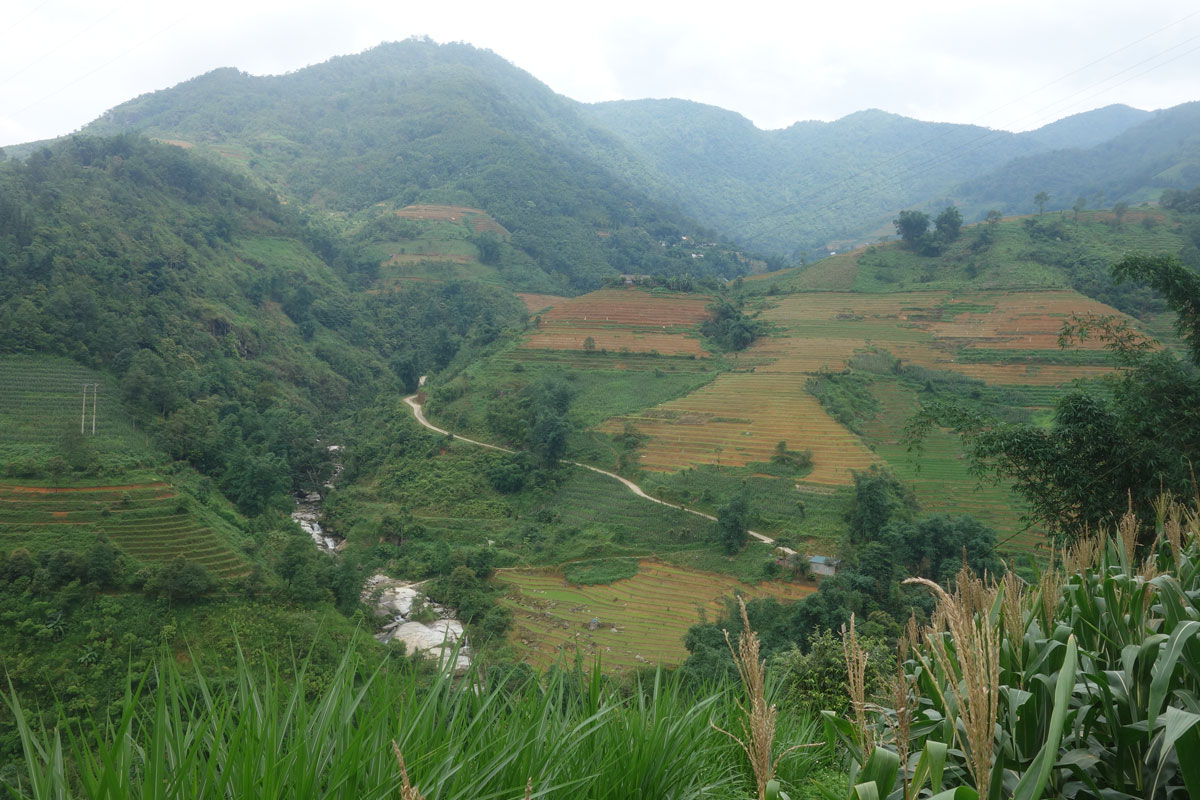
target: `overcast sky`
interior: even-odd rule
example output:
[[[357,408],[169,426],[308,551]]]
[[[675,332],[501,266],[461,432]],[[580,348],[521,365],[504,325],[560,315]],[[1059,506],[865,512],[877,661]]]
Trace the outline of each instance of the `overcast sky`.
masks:
[[[1022,131],[1077,112],[1118,102],[1149,110],[1200,99],[1200,8],[1194,0],[1012,0],[993,2],[923,0],[897,1],[697,3],[611,0],[590,4],[577,2],[357,0],[213,0],[177,3],[136,0],[4,0],[0,12],[0,145],[69,134],[121,102],[227,65],[258,75],[284,73],[385,42],[426,35],[438,41],[464,41],[496,52],[566,96],[585,102],[650,97],[680,97],[735,110],[763,128],[780,128],[800,120],[832,120],[863,108],[878,108],[925,120],[971,123]]]

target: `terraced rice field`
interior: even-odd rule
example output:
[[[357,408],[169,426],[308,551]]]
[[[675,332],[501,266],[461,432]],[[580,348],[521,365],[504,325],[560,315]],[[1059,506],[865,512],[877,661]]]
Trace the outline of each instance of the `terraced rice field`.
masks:
[[[710,363],[705,359],[676,356],[655,357],[649,354],[611,352],[590,354],[580,350],[538,350],[524,347],[498,355],[495,360],[499,363],[513,364],[547,366],[573,370],[593,370],[598,369],[622,371],[705,372],[711,369]]]
[[[600,430],[619,431],[626,421],[633,422],[639,431],[651,437],[640,451],[639,465],[648,470],[671,471],[703,463],[739,467],[751,462],[767,462],[779,441],[786,441],[790,450],[812,449],[814,469],[804,480],[809,483],[830,486],[847,485],[852,482],[851,470],[862,470],[879,460],[858,438],[830,417],[804,388],[807,376],[799,375],[742,372],[721,374],[714,382],[682,398],[655,407],[636,416],[618,417],[606,422]]]
[[[139,561],[165,563],[179,556],[202,564],[216,577],[233,577],[245,574],[250,570],[245,560],[213,531],[179,508],[170,486],[164,483],[145,483],[136,485],[54,488],[0,484],[0,542],[9,547],[23,546],[35,551],[57,547],[64,543],[83,543],[82,537],[102,533],[114,544]],[[38,547],[41,541],[57,543],[49,548]]]
[[[785,600],[798,600],[814,591],[814,587],[784,583],[765,583],[750,587],[731,577],[642,560],[637,576],[606,585],[573,587],[560,574],[546,571],[508,571],[500,574],[514,589],[500,602],[513,612],[513,627],[509,637],[527,661],[542,668],[562,659],[569,663],[578,650],[586,660],[598,655],[608,669],[628,669],[647,664],[678,664],[688,655],[682,640],[689,627],[701,621],[701,613],[713,620],[724,611],[723,599],[737,590],[749,598],[770,596]],[[597,630],[589,630],[589,621],[598,620]]]
[[[1031,550],[1040,544],[1042,537],[1038,531],[1023,531],[1020,516],[1024,509],[1022,501],[1005,486],[983,485],[969,473],[967,461],[957,437],[946,431],[936,430],[925,440],[923,454],[910,453],[900,439],[905,423],[920,407],[915,393],[895,380],[881,379],[874,382],[872,389],[880,406],[880,413],[875,419],[863,425],[864,433],[900,480],[913,489],[923,510],[930,513],[968,514],[995,529],[1006,549]]]
[[[0,356],[0,444],[57,444],[68,431],[79,431],[82,417],[84,432],[93,445],[100,447],[117,443],[133,434],[133,424],[120,408],[116,386],[103,375],[64,358],[50,357]],[[83,386],[88,385],[86,407],[83,396]]]
[[[930,323],[929,330],[940,340],[964,339],[967,347],[978,346],[993,349],[1029,349],[1058,350],[1058,333],[1064,321],[1072,314],[1117,314],[1114,308],[1071,291],[1046,291],[1034,293],[986,293],[974,294],[959,303],[951,302],[944,307],[952,313],[956,306],[980,306],[980,310],[954,314],[952,319]],[[1074,344],[1073,349],[1103,349],[1103,342],[1094,339]],[[982,306],[990,306],[985,312]]]
[[[688,294],[658,295],[635,289],[614,289],[597,291],[561,302],[541,315],[541,325],[521,347],[530,349],[582,350],[590,337],[596,349],[617,352],[646,353],[655,352],[665,355],[705,356],[700,340],[695,337],[695,327],[710,315],[706,308],[712,298]]]
[[[886,349],[906,363],[936,369],[949,370],[997,384],[1058,386],[1079,378],[1092,378],[1111,371],[1108,367],[1052,363],[1015,364],[960,362],[959,349],[1046,351],[1048,360],[1060,353],[1057,340],[1062,324],[1071,313],[1116,314],[1114,309],[1071,291],[1016,293],[992,292],[953,296],[946,292],[913,292],[875,295],[831,292],[794,295],[782,298],[762,315],[780,334],[759,340],[745,354],[763,370],[782,372],[811,372],[824,368],[834,370],[844,368],[856,350],[870,346]],[[1085,348],[1098,349],[1101,345],[1093,340]]]
[[[467,207],[436,205],[411,205],[394,212],[397,217],[422,221],[463,223],[469,227],[473,233],[491,232],[502,238],[507,238],[510,234],[484,210]]]

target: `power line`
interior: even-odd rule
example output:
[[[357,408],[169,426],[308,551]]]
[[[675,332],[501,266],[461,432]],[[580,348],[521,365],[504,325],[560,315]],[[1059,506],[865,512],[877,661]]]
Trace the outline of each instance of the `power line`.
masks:
[[[161,29],[145,37],[107,61],[100,64],[96,67],[73,80],[60,86],[56,89],[38,99],[19,109],[15,113],[22,113],[40,104],[88,78],[127,56],[150,41],[159,37],[176,26],[189,16],[191,12],[188,10],[174,21]]]
[[[115,8],[107,14],[97,19],[93,20],[91,24],[79,30],[70,38],[60,41],[57,46],[44,52],[13,73],[0,80],[0,86],[3,86],[15,78],[23,74],[37,64],[55,54],[95,28],[115,15],[120,8]]]
[[[46,0],[31,10],[27,14],[16,21],[0,34],[0,37],[6,37],[39,12],[46,6],[51,4],[55,0]]]

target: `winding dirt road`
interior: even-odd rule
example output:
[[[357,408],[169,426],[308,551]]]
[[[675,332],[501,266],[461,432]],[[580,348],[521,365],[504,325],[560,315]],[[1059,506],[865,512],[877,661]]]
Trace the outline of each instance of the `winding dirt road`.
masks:
[[[687,512],[715,522],[718,520],[715,516],[684,506],[667,502],[647,494],[635,483],[617,474],[586,464],[565,460],[564,463],[590,470],[619,482],[637,496],[648,501]],[[516,452],[510,449],[474,440],[451,432],[433,425],[424,416],[421,404],[417,400],[416,394],[404,398],[404,402],[411,408],[417,421],[428,429],[474,445],[508,453]],[[747,534],[760,541],[769,544],[774,544],[774,539],[751,530]],[[781,547],[780,549],[789,554],[796,554],[793,549]]]

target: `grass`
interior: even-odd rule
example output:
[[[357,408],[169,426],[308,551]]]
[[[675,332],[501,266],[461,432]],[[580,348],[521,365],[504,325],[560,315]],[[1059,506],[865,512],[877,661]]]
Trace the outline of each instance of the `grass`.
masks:
[[[631,558],[607,559],[567,563],[563,567],[563,574],[568,582],[575,585],[589,585],[610,584],[615,581],[631,578],[638,573],[638,560]]]
[[[79,431],[82,417],[85,443],[95,451],[104,452],[120,449],[140,454],[149,454],[134,422],[121,408],[119,387],[105,375],[82,366],[68,359],[54,356],[0,355],[0,454],[12,459],[24,456],[46,459],[58,453],[67,434]],[[83,388],[85,384],[89,386],[86,404],[84,409]],[[98,385],[98,391],[93,392],[92,385]]]
[[[1007,542],[1008,548],[1029,549],[1041,543],[1041,535],[1034,531],[1024,531],[1020,517],[1023,507],[1019,498],[1005,486],[983,485],[971,473],[958,438],[947,432],[935,430],[924,444],[924,451],[919,454],[910,452],[901,439],[904,424],[920,407],[915,389],[889,378],[877,378],[871,385],[881,411],[876,418],[863,424],[862,429],[877,452],[902,482],[912,488],[923,510],[930,513],[969,514],[997,531],[999,541]]]
[[[813,586],[775,582],[748,584],[729,576],[663,562],[642,561],[636,575],[604,585],[584,586],[572,585],[555,571],[510,570],[501,575],[514,588],[502,603],[513,611],[514,621],[509,640],[526,661],[544,667],[562,658],[571,659],[578,653],[588,660],[599,657],[608,669],[624,670],[660,663],[677,665],[688,655],[682,639],[690,626],[720,615],[725,609],[725,598],[736,591],[751,597],[771,597],[796,600],[814,591]],[[747,557],[761,564],[768,550],[749,545]],[[677,553],[676,558],[684,560],[687,554]]]
[[[403,784],[392,743],[403,755],[412,786],[424,796],[444,800],[495,800],[530,796],[617,800],[629,797],[743,799],[753,793],[754,779],[732,744],[712,726],[733,727],[740,714],[731,687],[720,685],[693,696],[677,679],[659,672],[628,688],[605,681],[598,671],[559,670],[542,677],[519,672],[479,674],[458,682],[443,673],[430,676],[399,660],[371,669],[350,653],[316,686],[309,686],[307,664],[300,662],[294,682],[278,679],[278,665],[257,669],[240,659],[228,680],[209,680],[202,669],[181,667],[166,653],[143,679],[131,675],[129,693],[108,719],[59,728],[30,716],[18,697],[5,696],[27,764],[21,771],[6,771],[0,780],[14,798],[155,798],[302,797],[315,800],[391,798]],[[782,710],[775,736],[782,745],[809,743],[816,733],[815,721]],[[818,759],[807,751],[787,756],[780,765],[779,777],[787,788],[803,785]]]

